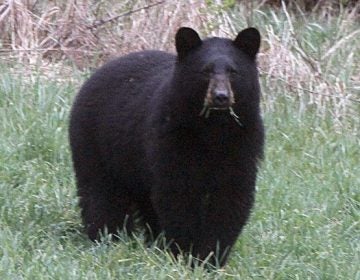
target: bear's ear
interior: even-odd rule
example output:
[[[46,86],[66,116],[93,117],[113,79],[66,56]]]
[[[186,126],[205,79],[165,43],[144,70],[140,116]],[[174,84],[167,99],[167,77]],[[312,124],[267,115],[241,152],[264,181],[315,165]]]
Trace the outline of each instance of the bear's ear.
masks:
[[[183,58],[189,51],[201,45],[202,43],[201,39],[196,31],[190,28],[186,27],[181,27],[177,32],[175,38],[176,48],[178,55],[179,59]]]
[[[235,40],[234,41],[235,46],[243,51],[247,54],[252,58],[256,58],[255,57],[258,52],[260,47],[260,43],[261,39],[259,31],[255,28],[248,28],[239,32]]]

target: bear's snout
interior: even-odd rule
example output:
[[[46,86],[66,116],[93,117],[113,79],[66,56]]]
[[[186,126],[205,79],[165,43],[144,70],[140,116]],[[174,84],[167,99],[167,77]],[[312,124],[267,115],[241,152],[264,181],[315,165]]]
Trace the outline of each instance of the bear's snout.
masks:
[[[206,97],[207,101],[207,103],[211,108],[216,109],[227,109],[231,107],[233,105],[234,101],[234,96],[233,92],[231,88],[230,82],[227,76],[225,75],[214,75],[216,76],[212,77],[209,83],[208,93]]]
[[[215,106],[221,108],[225,108],[229,107],[230,103],[229,93],[227,90],[215,89],[214,91],[214,95],[213,102]]]

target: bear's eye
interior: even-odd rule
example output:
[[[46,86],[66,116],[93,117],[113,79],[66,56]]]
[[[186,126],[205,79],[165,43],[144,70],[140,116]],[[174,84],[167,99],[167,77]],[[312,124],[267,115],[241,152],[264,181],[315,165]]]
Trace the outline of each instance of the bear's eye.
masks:
[[[207,65],[201,69],[201,72],[204,74],[208,75],[212,73],[213,71],[213,66],[211,65]]]
[[[233,69],[232,67],[228,69],[228,72],[233,75],[238,74],[238,72],[234,67]]]

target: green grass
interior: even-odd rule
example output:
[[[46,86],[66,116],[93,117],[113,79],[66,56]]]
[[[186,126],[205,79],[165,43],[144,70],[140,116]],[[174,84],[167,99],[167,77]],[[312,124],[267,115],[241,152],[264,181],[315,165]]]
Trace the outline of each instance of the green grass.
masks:
[[[267,133],[266,156],[259,175],[257,199],[253,214],[232,252],[227,266],[222,270],[207,272],[200,267],[190,270],[183,260],[176,262],[166,253],[154,247],[144,248],[141,234],[134,239],[122,235],[120,242],[115,244],[105,240],[100,245],[90,242],[82,231],[67,137],[68,114],[74,96],[83,79],[83,73],[75,70],[70,79],[59,75],[59,79],[46,78],[41,71],[35,71],[30,75],[14,74],[10,67],[2,66],[0,78],[0,279],[337,279],[360,279],[360,150],[359,119],[360,107],[356,102],[351,105],[353,115],[332,119],[334,109],[329,106],[319,112],[317,104],[301,104],[304,100],[292,95],[282,82],[269,84],[267,77],[263,78],[264,100],[263,106]],[[348,78],[360,62],[358,53],[351,57],[354,61],[332,71],[329,62],[334,67],[343,59],[348,57],[349,53],[339,48],[330,61],[322,66],[324,71],[338,73],[353,91],[355,97],[357,87]],[[329,31],[324,35],[308,30],[304,38],[315,45],[324,38],[331,35]],[[354,50],[355,46],[350,46],[349,51]],[[331,30],[325,25],[324,30]]]
[[[123,236],[123,242],[110,245],[106,242],[94,246],[82,233],[67,140],[67,121],[70,105],[78,85],[70,82],[59,84],[38,76],[34,82],[22,82],[19,76],[11,76],[7,69],[2,69],[3,73],[0,82],[1,117],[0,158],[0,279],[116,279],[200,279],[204,278],[273,279],[360,279],[360,245],[360,204],[360,176],[360,138],[355,129],[335,130],[331,119],[322,119],[310,110],[300,119],[289,99],[279,102],[275,110],[265,114],[267,133],[266,157],[259,177],[257,201],[253,216],[234,249],[225,270],[208,273],[199,267],[194,272],[187,268],[186,264],[173,262],[169,255],[154,248],[145,249],[140,235],[136,241]]]

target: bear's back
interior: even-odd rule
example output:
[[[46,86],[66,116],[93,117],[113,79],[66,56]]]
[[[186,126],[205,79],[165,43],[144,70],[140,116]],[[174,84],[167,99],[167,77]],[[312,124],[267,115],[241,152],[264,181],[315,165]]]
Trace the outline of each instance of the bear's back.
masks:
[[[77,101],[80,102],[84,99],[98,102],[102,100],[105,101],[111,101],[114,95],[121,96],[123,97],[125,103],[127,98],[134,98],[134,95],[138,95],[142,93],[141,88],[144,88],[144,85],[154,80],[154,76],[166,77],[173,67],[174,66],[176,57],[172,54],[160,51],[143,51],[141,52],[136,52],[116,59],[109,62],[95,72],[87,82],[82,87],[77,97]]]

